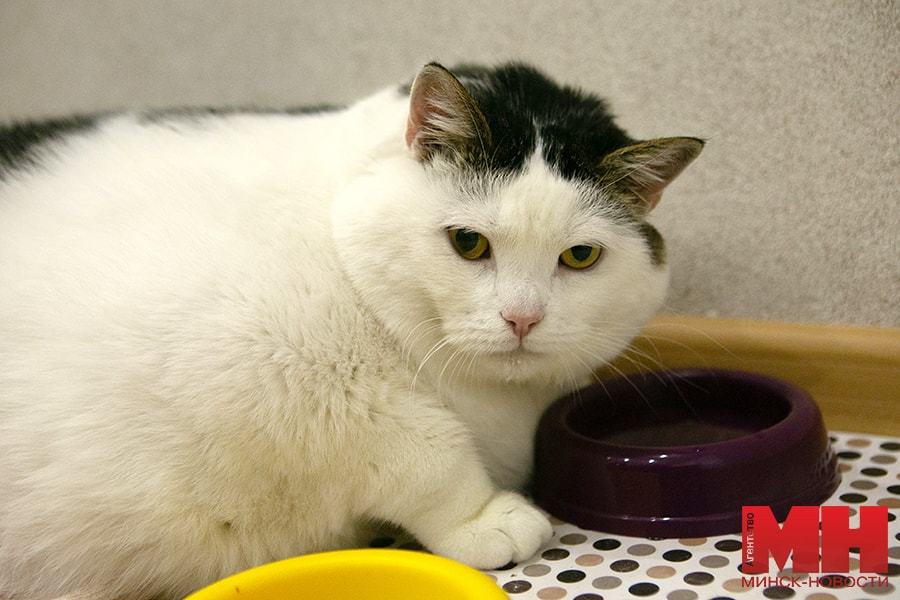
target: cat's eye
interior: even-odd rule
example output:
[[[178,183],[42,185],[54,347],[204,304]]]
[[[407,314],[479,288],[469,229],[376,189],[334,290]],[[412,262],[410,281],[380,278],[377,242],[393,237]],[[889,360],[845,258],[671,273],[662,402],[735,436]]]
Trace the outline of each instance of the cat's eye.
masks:
[[[490,246],[486,238],[481,234],[466,228],[452,228],[448,230],[451,243],[460,255],[467,260],[476,260],[482,258],[488,258],[490,255]]]
[[[603,248],[599,246],[580,245],[576,245],[564,251],[559,258],[559,262],[572,269],[579,270],[587,269],[595,264],[599,259],[603,252]]]

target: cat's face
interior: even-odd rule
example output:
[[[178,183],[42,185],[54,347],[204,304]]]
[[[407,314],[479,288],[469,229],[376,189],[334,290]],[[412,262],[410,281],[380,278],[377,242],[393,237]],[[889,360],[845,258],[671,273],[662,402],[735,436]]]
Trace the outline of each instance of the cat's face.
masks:
[[[438,100],[419,99],[414,85],[404,153],[378,162],[368,173],[356,179],[338,198],[333,221],[339,252],[363,300],[418,363],[439,371],[440,376],[520,381],[542,378],[574,385],[597,366],[617,355],[664,301],[668,278],[660,237],[642,218],[658,199],[660,189],[685,165],[675,163],[694,141],[660,141],[630,146],[631,152],[608,151],[582,170],[583,157],[569,155],[551,127],[534,122],[530,141],[506,136],[509,147],[493,150],[503,140],[494,114],[471,117],[480,104],[470,95],[460,100],[459,82],[438,71]],[[454,109],[466,114],[464,123],[451,120]],[[503,114],[509,127],[517,127],[510,114]],[[580,152],[597,152],[581,144]]]
[[[507,381],[543,376],[577,380],[587,371],[617,355],[664,299],[669,274],[665,263],[654,264],[653,250],[628,213],[614,206],[600,187],[587,186],[558,176],[535,152],[522,173],[468,185],[435,174],[429,180],[428,203],[423,206],[432,217],[426,227],[419,227],[409,250],[412,260],[405,288],[423,290],[432,308],[427,317],[436,318],[441,338],[457,356],[447,368],[463,372],[469,361]]]

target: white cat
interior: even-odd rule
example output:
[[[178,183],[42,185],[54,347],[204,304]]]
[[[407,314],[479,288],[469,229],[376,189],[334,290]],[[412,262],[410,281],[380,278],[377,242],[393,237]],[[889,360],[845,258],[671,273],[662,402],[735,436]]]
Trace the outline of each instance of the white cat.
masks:
[[[484,569],[530,558],[552,534],[547,518],[514,490],[528,479],[536,421],[552,399],[587,382],[593,369],[618,354],[662,302],[668,279],[660,235],[643,220],[664,187],[701,151],[701,140],[671,137],[637,144],[616,127],[599,98],[554,83],[523,64],[449,71],[434,64],[425,66],[410,89],[389,88],[343,110],[312,114],[240,113],[126,115],[7,128],[0,137],[0,411],[0,596],[41,599],[77,590],[106,598],[176,598],[235,571],[293,555],[359,544],[365,523],[384,520],[403,526],[433,551]]]

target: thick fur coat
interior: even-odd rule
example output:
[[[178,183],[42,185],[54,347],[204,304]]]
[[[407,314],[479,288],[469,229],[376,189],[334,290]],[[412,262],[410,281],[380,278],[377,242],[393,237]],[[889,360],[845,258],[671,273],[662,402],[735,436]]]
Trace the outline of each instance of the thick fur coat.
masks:
[[[449,71],[429,64],[409,89],[387,89],[345,109],[317,113],[121,114],[49,129],[44,139],[8,129],[0,184],[0,596],[38,599],[78,591],[104,598],[177,598],[236,571],[284,557],[357,544],[368,522],[387,521],[403,526],[431,550],[483,569],[530,557],[552,533],[546,517],[517,492],[529,476],[536,421],[552,399],[587,382],[593,369],[618,354],[663,301],[668,277],[660,237],[644,220],[663,187],[700,152],[701,141],[682,137],[635,143],[613,124],[601,101],[519,65]],[[569,267],[560,256],[571,248],[578,259],[596,247],[599,258],[589,268]],[[473,235],[490,249],[471,261],[460,254]]]

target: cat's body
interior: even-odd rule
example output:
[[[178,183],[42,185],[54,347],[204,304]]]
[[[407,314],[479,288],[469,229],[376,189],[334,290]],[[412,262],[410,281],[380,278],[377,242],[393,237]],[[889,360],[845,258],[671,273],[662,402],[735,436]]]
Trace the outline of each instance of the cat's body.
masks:
[[[0,174],[0,595],[42,598],[74,591],[124,598],[178,597],[217,578],[269,560],[360,543],[359,528],[376,519],[401,524],[432,549],[482,568],[530,556],[549,535],[547,520],[519,496],[499,490],[520,487],[528,477],[536,419],[552,399],[586,381],[592,368],[617,354],[663,300],[668,273],[639,207],[611,193],[633,172],[587,184],[577,174],[582,161],[553,163],[554,138],[540,130],[511,154],[485,95],[480,123],[448,72],[428,66],[408,96],[392,88],[344,110],[311,115],[246,114],[152,119],[118,115],[29,150],[32,164]],[[478,260],[463,260],[448,240],[447,228],[477,231],[490,241],[490,252]],[[559,265],[559,253],[579,244],[603,245],[604,259],[584,273]],[[661,189],[699,150],[699,145],[670,172],[655,175]],[[613,150],[631,141],[614,129]],[[614,168],[636,170],[633,155]],[[453,121],[459,108],[474,128]],[[478,80],[475,76],[465,84],[477,99]]]

